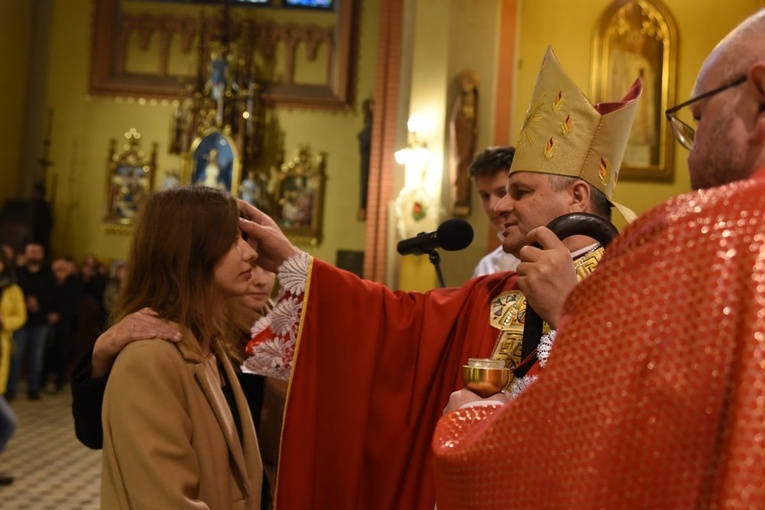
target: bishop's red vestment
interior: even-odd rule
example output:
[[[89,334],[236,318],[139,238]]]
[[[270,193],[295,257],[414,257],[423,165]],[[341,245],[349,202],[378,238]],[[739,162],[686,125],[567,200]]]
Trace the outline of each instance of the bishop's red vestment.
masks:
[[[378,283],[366,281],[304,254],[285,263],[278,274],[284,291],[271,313],[255,325],[243,370],[290,380],[282,433],[276,500],[278,509],[433,509],[435,494],[432,473],[430,445],[434,428],[453,391],[463,388],[462,367],[469,358],[496,357],[517,365],[521,360],[525,299],[516,289],[516,273],[501,273],[473,279],[460,288],[438,289],[424,294],[393,292]],[[580,278],[592,272],[604,250],[595,246],[576,260],[575,267]],[[528,375],[533,375],[538,367],[534,365]]]
[[[500,330],[490,327],[491,302],[515,285],[516,273],[497,274],[475,279],[461,288],[436,290],[424,294],[395,292],[311,258],[290,381],[283,428],[276,501],[279,509],[399,509],[420,508],[432,510],[435,498],[429,449],[433,431],[451,392],[464,387],[460,369],[469,357],[489,357]]]

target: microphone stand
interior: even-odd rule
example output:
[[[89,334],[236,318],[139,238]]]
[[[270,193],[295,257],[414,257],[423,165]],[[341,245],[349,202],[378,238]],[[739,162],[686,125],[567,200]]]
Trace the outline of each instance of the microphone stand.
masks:
[[[445,287],[446,286],[440,266],[441,259],[439,253],[434,249],[426,252],[429,257],[429,261],[434,265],[437,276],[441,287]]]

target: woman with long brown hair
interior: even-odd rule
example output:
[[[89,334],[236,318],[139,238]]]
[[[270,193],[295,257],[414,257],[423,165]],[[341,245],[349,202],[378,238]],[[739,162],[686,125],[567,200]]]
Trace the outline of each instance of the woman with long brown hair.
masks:
[[[179,342],[137,341],[129,344],[119,353],[110,373],[103,404],[104,449],[101,508],[181,508],[252,509],[259,507],[262,469],[254,425],[229,358],[233,351],[224,309],[227,302],[248,292],[252,266],[258,255],[240,235],[237,223],[239,215],[236,201],[226,193],[203,187],[181,187],[154,194],[145,204],[131,244],[126,278],[112,318],[117,321],[148,307],[180,329],[182,336]]]

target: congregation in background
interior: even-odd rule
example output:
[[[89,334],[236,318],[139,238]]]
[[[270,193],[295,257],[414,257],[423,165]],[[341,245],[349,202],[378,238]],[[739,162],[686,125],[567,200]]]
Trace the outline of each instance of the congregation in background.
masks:
[[[74,363],[82,353],[88,351],[104,328],[124,277],[124,264],[116,264],[110,276],[108,267],[92,254],[87,255],[79,264],[71,257],[58,257],[50,261],[41,243],[31,242],[17,252],[12,245],[3,244],[0,253],[0,397],[0,463],[4,449],[18,425],[12,409],[8,404],[18,398],[23,388],[29,401],[42,400],[45,393],[55,394],[63,391],[68,383]],[[0,486],[14,483],[12,474],[3,472],[0,464]]]
[[[3,250],[14,265],[19,287],[23,290],[28,321],[13,336],[13,346],[10,358],[10,369],[5,397],[10,401],[17,397],[18,383],[22,378],[26,379],[27,396],[32,400],[38,400],[45,391],[58,392],[63,390],[73,363],[81,353],[88,349],[103,330],[124,276],[124,264],[116,264],[110,276],[109,268],[94,255],[89,253],[80,264],[70,257],[58,257],[50,261],[41,244],[29,243],[17,254],[10,245],[3,245]]]

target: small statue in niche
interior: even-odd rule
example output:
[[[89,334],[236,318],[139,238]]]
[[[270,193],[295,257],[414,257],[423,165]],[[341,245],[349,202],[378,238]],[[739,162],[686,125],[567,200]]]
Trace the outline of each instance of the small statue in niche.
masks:
[[[227,60],[224,56],[214,53],[209,64],[209,78],[205,86],[210,98],[216,102],[222,100],[226,86],[229,81],[229,64]]]
[[[478,80],[477,74],[471,70],[464,70],[457,77],[459,91],[453,106],[450,121],[450,170],[452,190],[452,215],[459,217],[465,217],[469,215],[471,210],[470,197],[470,184],[469,167],[475,152],[477,134]]]
[[[216,149],[210,149],[209,154],[207,157],[208,163],[205,168],[204,174],[199,177],[197,184],[218,189],[225,189],[225,185],[220,180],[221,171],[219,166],[218,157],[219,151]]]
[[[359,145],[361,160],[360,199],[360,205],[357,216],[358,221],[365,221],[366,217],[370,164],[370,155],[372,132],[372,125],[374,104],[372,99],[363,100],[362,107],[364,118],[364,127],[358,134]]]

